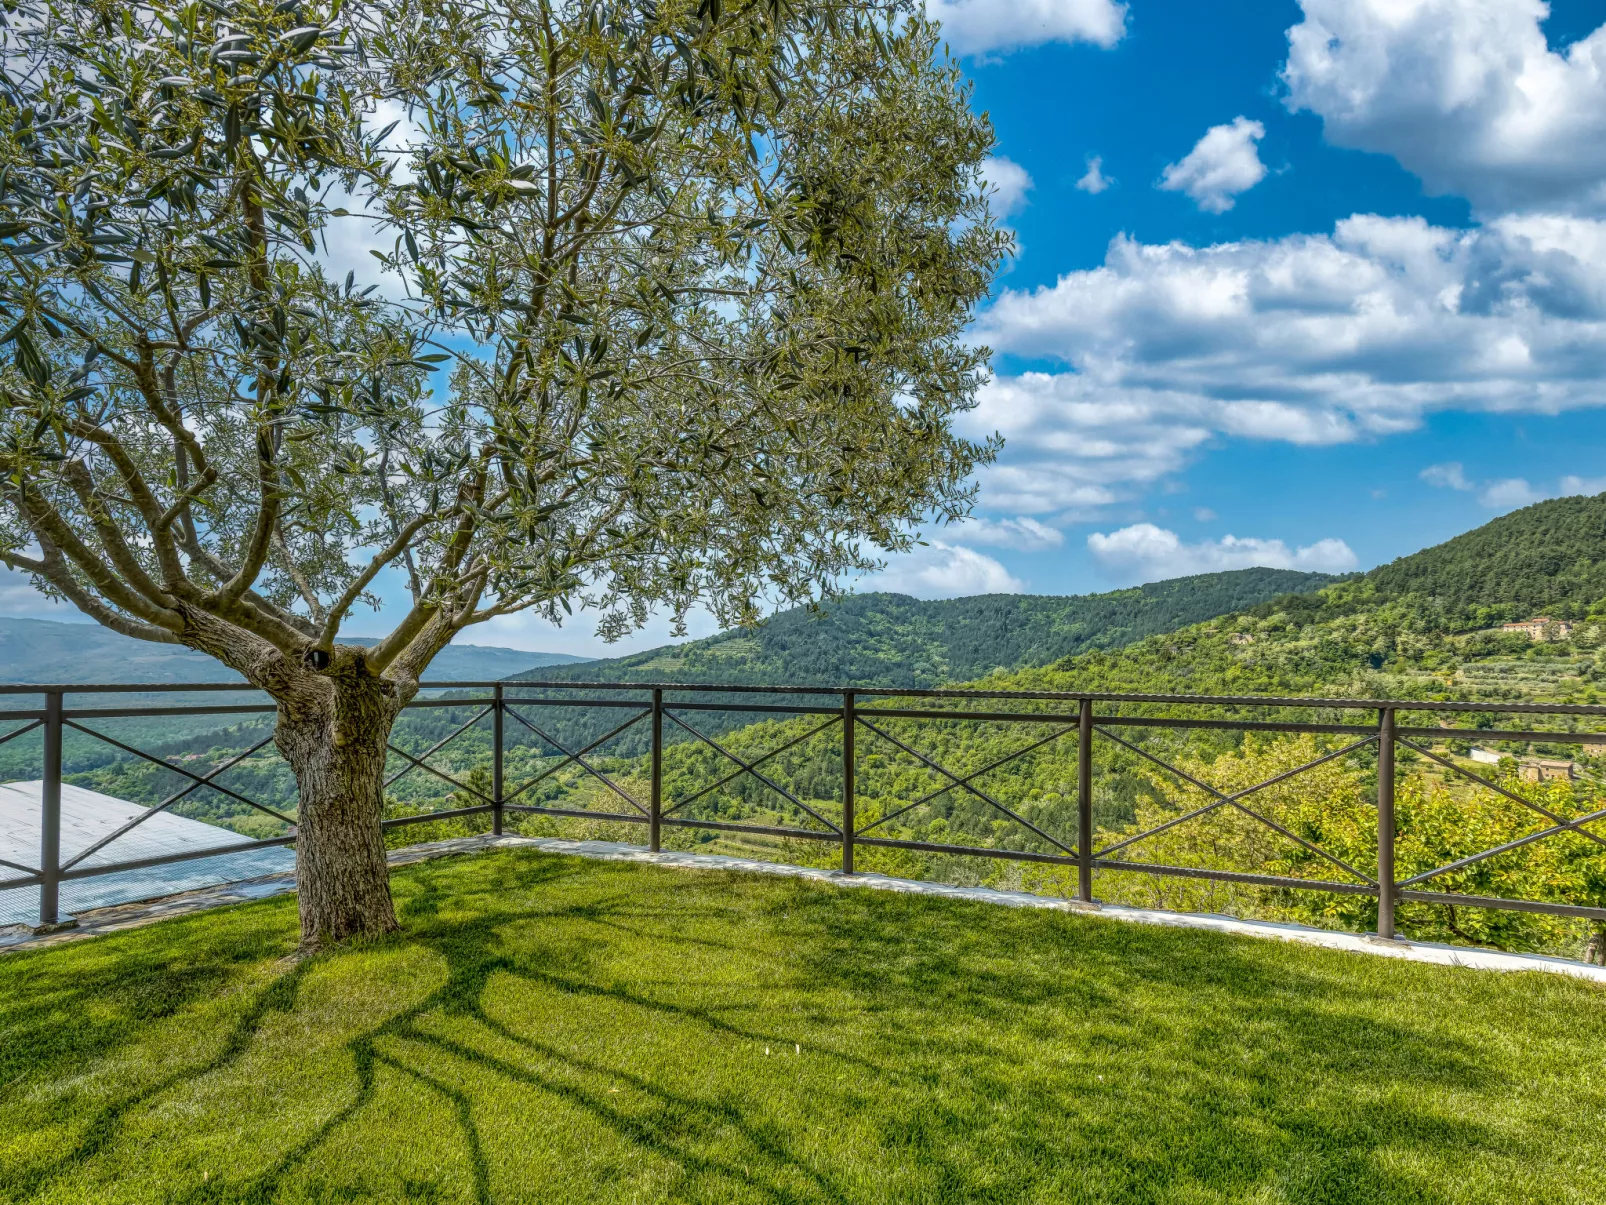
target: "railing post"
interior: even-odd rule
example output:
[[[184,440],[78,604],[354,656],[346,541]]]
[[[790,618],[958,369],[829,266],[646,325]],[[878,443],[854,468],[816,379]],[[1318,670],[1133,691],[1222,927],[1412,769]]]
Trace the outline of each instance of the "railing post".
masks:
[[[45,717],[43,733],[43,778],[41,794],[40,905],[40,926],[51,926],[59,923],[59,899],[63,702],[62,692],[52,691],[45,695]]]
[[[503,805],[504,783],[504,690],[501,682],[497,682],[494,687],[493,713],[492,830],[494,836],[502,836],[504,814]]]
[[[842,870],[844,874],[854,874],[855,788],[855,695],[853,690],[844,690],[843,695],[842,721],[843,725],[843,800],[842,823]]]
[[[663,690],[655,687],[652,692],[650,782],[649,847],[651,852],[659,852],[661,847],[663,715]]]
[[[1378,910],[1377,935],[1381,938],[1393,938],[1395,934],[1396,889],[1395,882],[1395,847],[1396,835],[1395,812],[1395,713],[1393,708],[1381,708],[1379,712],[1377,811],[1378,837]]]
[[[1091,699],[1084,698],[1080,702],[1078,730],[1078,900],[1089,905],[1093,902],[1093,855],[1092,768],[1093,704]]]

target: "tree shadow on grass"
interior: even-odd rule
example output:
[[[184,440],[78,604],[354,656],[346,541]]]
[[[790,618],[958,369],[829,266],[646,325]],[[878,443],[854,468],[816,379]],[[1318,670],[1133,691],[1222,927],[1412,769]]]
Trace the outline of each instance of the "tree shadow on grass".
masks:
[[[1223,936],[1088,922],[1081,918],[723,875],[581,864],[519,852],[481,858],[471,881],[451,862],[413,868],[399,903],[409,931],[394,940],[430,949],[446,969],[441,986],[347,1042],[357,1089],[351,1099],[262,1171],[173,1192],[175,1201],[272,1201],[373,1102],[380,1068],[436,1094],[454,1117],[475,1201],[496,1200],[479,1109],[482,1076],[533,1097],[525,1116],[544,1118],[543,1100],[576,1111],[635,1153],[676,1169],[665,1196],[776,1201],[878,1199],[873,1169],[915,1169],[921,1199],[1159,1201],[1180,1184],[1212,1198],[1240,1199],[1269,1185],[1298,1201],[1437,1200],[1447,1194],[1383,1153],[1418,1155],[1438,1169],[1481,1154],[1521,1158],[1504,1129],[1436,1105],[1435,1092],[1495,1098],[1509,1086],[1473,1046],[1425,1020],[1418,1025],[1337,963]],[[791,1120],[765,1096],[794,1090],[783,1078],[690,1086],[594,1048],[567,1049],[488,1006],[492,982],[504,977],[643,1017],[659,1031],[686,1031],[688,1043],[726,1039],[798,1049],[840,1070],[810,1086],[806,1121]],[[270,1014],[293,1010],[302,967],[263,990],[213,1059],[102,1108],[76,1149],[33,1178],[34,1187],[115,1142],[123,1116],[161,1094],[232,1064]],[[722,1005],[686,956],[770,958],[794,1009],[766,1014],[761,1004]],[[880,1162],[852,1169],[822,1155],[808,1130],[818,1125],[876,1135]],[[678,966],[675,979],[633,983],[610,961],[612,950],[647,946]],[[1432,981],[1389,970],[1387,982],[1428,1002]],[[707,931],[728,915],[744,919],[728,933]]]
[[[621,892],[535,913],[521,909],[482,909],[463,919],[443,918],[443,904],[452,895],[443,879],[426,874],[401,909],[414,925],[405,939],[428,948],[444,960],[447,980],[421,1000],[348,1042],[359,1087],[353,1099],[264,1171],[234,1183],[215,1181],[174,1197],[176,1203],[222,1200],[272,1201],[288,1179],[374,1099],[376,1068],[386,1067],[436,1092],[454,1111],[470,1168],[476,1202],[493,1201],[483,1142],[471,1092],[421,1064],[442,1058],[531,1090],[579,1110],[636,1149],[669,1160],[691,1179],[715,1179],[767,1201],[798,1200],[790,1181],[801,1178],[815,1187],[811,1199],[848,1200],[847,1193],[831,1174],[797,1152],[786,1129],[761,1120],[728,1096],[708,1098],[674,1091],[626,1068],[579,1056],[521,1034],[485,1010],[485,995],[493,979],[504,974],[565,994],[646,1010],[667,1024],[690,1025],[753,1043],[789,1043],[787,1034],[740,1027],[705,1008],[684,1005],[586,978],[569,955],[572,943],[514,954],[503,941],[507,927],[540,918],[610,926],[612,914],[640,911],[640,900]],[[424,1023],[433,1016],[468,1020],[544,1063],[550,1070],[529,1067],[438,1032]],[[622,1108],[606,1090],[590,1089],[575,1081],[581,1076],[626,1084],[653,1104],[645,1115]],[[761,1161],[713,1157],[705,1148],[715,1133],[738,1135],[745,1149]],[[867,1075],[891,1077],[896,1070],[822,1048]],[[501,888],[524,889],[550,879],[546,876],[522,876]],[[398,1051],[415,1050],[415,1060]]]
[[[0,960],[0,1109],[28,1107],[34,1126],[70,1125],[83,1109],[76,1092],[58,1092],[41,1099],[36,1087],[72,1078],[141,1039],[150,1025],[185,1013],[200,1002],[226,995],[266,961],[293,951],[295,936],[283,927],[284,916],[293,914],[293,902],[271,901],[254,908],[178,918],[153,927],[47,950],[13,953]]]
[[[230,1067],[246,1053],[259,1029],[272,1013],[289,1014],[294,1010],[298,991],[308,965],[304,960],[281,972],[255,994],[247,1008],[231,1028],[216,1053],[204,1061],[148,1083],[97,1108],[83,1125],[77,1141],[55,1158],[18,1174],[6,1184],[15,1189],[21,1199],[28,1199],[47,1184],[109,1148],[115,1142],[128,1115],[174,1089]]]
[[[868,1042],[852,1050],[806,1039],[796,1043],[852,1069],[856,1087],[821,1102],[822,1116],[867,1111],[897,1157],[915,1162],[942,1199],[1029,1197],[1059,1177],[1073,1150],[1108,1169],[1110,1190],[1135,1200],[1179,1179],[1229,1194],[1288,1173],[1291,1156],[1318,1154],[1298,1176],[1321,1200],[1410,1199],[1423,1186],[1381,1170],[1375,1152],[1399,1144],[1436,1155],[1503,1148],[1492,1128],[1377,1095],[1432,1086],[1487,1094],[1501,1085],[1473,1048],[1426,1029],[1389,1022],[1331,998],[1334,984],[1267,960],[1229,938],[1128,930],[1049,915],[953,909],[943,901],[905,901],[804,887],[774,901],[774,887],[733,878],[712,886],[773,915],[767,936],[789,951],[799,981],[883,1018]],[[716,1010],[589,977],[586,968],[546,948],[510,953],[501,937],[507,923],[532,921],[531,913],[492,911],[414,936],[447,961],[447,984],[363,1041],[390,1038],[423,1057],[442,1056],[579,1108],[632,1147],[678,1166],[686,1185],[715,1180],[752,1199],[793,1200],[800,1178],[818,1199],[845,1200],[849,1195],[837,1173],[802,1153],[795,1134],[736,1097],[693,1095],[519,1032],[484,1007],[489,982],[505,974],[567,994],[646,1011],[664,1023],[778,1046],[799,1035],[734,1022]],[[1076,1121],[1074,1142],[1060,1123],[1067,1085],[1034,1084],[1011,1062],[1014,1038],[1052,1042],[1063,1010],[1103,1019],[1090,1048],[1119,1056],[1170,1046],[1178,1078],[1133,1103],[1113,1096]],[[705,902],[670,898],[666,908],[644,910],[639,894],[610,893],[542,912],[543,919],[639,937],[641,925],[616,921],[616,913],[653,916],[654,941],[709,943],[678,928],[708,912]],[[422,1025],[433,1013],[467,1018],[540,1062],[541,1071]],[[570,1077],[606,1077],[654,1102],[646,1113],[626,1111]],[[1016,1123],[1006,1137],[1007,1157],[979,1157],[974,1147],[1002,1101]],[[428,1080],[458,1108],[466,1144],[480,1150],[470,1113],[437,1076]],[[1307,1077],[1334,1097],[1318,1107],[1300,1101],[1299,1080]],[[716,1139],[741,1151],[740,1158],[711,1155]]]

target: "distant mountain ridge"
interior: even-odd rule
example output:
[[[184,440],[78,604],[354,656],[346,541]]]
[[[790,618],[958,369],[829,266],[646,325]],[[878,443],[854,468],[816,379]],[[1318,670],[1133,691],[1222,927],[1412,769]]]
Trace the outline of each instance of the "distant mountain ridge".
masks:
[[[1277,598],[1259,606],[1259,615],[1281,610],[1306,623],[1389,607],[1431,628],[1446,630],[1472,630],[1552,611],[1559,618],[1577,619],[1606,597],[1606,494],[1551,499],[1508,513],[1473,530],[1302,597]]]
[[[239,676],[212,658],[181,646],[157,644],[127,637],[95,624],[0,617],[0,683],[122,684],[129,683],[215,683],[240,681]],[[477,645],[452,645],[434,660],[426,677],[438,680],[494,680],[536,667],[570,665],[586,659],[566,654],[531,652]]]
[[[1174,579],[1107,593],[1076,596],[988,595],[933,601],[886,593],[849,595],[815,612],[801,607],[775,615],[752,631],[731,630],[708,638],[574,666],[517,675],[520,679],[550,681],[674,681],[722,684],[849,685],[868,687],[926,687],[978,678],[992,671],[1044,664],[1087,650],[1113,648],[1228,612],[1241,611],[1278,596],[1310,591],[1343,580],[1327,574],[1255,568]]]
[[[1450,540],[1316,591],[1283,595],[1213,620],[1151,635],[1120,650],[1083,652],[1040,669],[995,676],[988,683],[1001,688],[1252,694],[1335,693],[1363,697],[1599,702],[1606,683],[1606,494],[1552,499],[1509,513]],[[1569,638],[1535,643],[1523,631],[1505,632],[1501,624],[1543,616],[1571,622]]]

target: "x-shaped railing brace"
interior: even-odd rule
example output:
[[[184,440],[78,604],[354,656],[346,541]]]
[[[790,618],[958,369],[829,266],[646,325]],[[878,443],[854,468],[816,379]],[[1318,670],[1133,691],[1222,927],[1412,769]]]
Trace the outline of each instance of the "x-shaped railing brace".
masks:
[[[1552,821],[1553,826],[1412,877],[1396,885],[1402,888],[1413,885],[1559,833],[1570,831],[1604,846],[1606,838],[1580,826],[1606,817],[1606,808],[1570,821],[1534,801],[1523,798],[1403,737],[1395,737],[1398,742],[1463,776],[1488,788]]]
[[[292,826],[296,822],[291,818],[215,782],[216,777],[271,741],[272,737],[268,737],[249,750],[203,776],[138,749],[70,720],[64,720],[64,725],[191,780],[194,785],[189,790],[194,790],[204,786]],[[129,824],[128,829],[144,820],[158,808],[148,812]],[[67,869],[89,853],[85,851],[61,869]],[[182,798],[186,791],[160,807],[164,807]]]
[[[963,788],[1067,854],[1075,857],[1076,851],[1036,826],[969,781],[985,771],[978,771],[962,779],[862,717],[856,717],[858,723],[919,761],[934,771],[951,780],[950,786]],[[1059,731],[1037,744],[1043,744],[1064,734]],[[1010,756],[1017,756],[1037,746],[1032,746]]]
[[[772,751],[751,763],[745,761],[685,722],[666,708],[662,714],[741,768],[719,782],[676,804],[667,811],[675,810],[744,773],[751,775],[780,794],[800,809],[838,835],[842,832],[841,828],[803,802],[795,795],[756,768],[762,762],[814,735],[837,721],[839,716],[821,724],[811,732]]]
[[[255,745],[229,759],[189,785],[136,817],[112,833],[79,852],[59,868],[63,872],[70,869],[155,815],[162,812],[204,786],[223,791],[213,780],[263,748],[273,740],[271,734]],[[280,816],[276,811],[253,804],[269,814]],[[279,816],[290,824],[288,817]]]
[[[924,805],[958,787],[967,787],[970,782],[1015,759],[1076,731],[1072,728],[1054,732],[1020,749],[1001,757],[977,770],[964,775],[913,802],[883,816],[858,831],[855,835],[863,835],[907,812]],[[860,723],[869,726],[864,720],[860,719]]]
[[[495,803],[481,792],[459,781],[454,777],[426,764],[425,760],[492,713],[494,707],[487,707],[423,753],[416,757],[387,742],[387,749],[411,763],[385,780],[383,786],[387,788],[415,769],[422,769],[461,790],[469,793],[489,804]]]
[[[1267,817],[1247,807],[1240,801],[1249,795],[1354,751],[1377,740],[1377,736],[1371,736],[1229,795],[1101,727],[1094,730],[1216,798],[1213,802],[1100,850],[1094,856],[1100,858],[1223,806],[1231,806],[1371,886],[1378,886],[1376,880]]]
[[[42,726],[43,720],[34,720],[0,738],[0,746],[33,730]],[[0,858],[0,865],[11,869],[18,870],[30,875],[36,875],[40,873],[38,869],[11,862]]]
[[[840,722],[840,716],[833,716],[809,731],[777,747],[748,763],[732,757],[737,763],[739,768],[713,783],[663,810],[660,815],[667,815],[684,807],[745,774],[754,773],[756,767]],[[670,714],[671,719],[685,727],[677,718]],[[716,745],[716,749],[728,756],[732,756]]]
[[[504,705],[504,710],[542,740],[566,756],[554,765],[546,768],[506,797],[503,802],[507,804],[571,761],[602,782],[643,815],[650,815],[649,811],[609,778],[584,760],[584,755],[615,737],[636,723],[652,714],[651,709],[643,710],[575,753],[571,751],[508,705]]]

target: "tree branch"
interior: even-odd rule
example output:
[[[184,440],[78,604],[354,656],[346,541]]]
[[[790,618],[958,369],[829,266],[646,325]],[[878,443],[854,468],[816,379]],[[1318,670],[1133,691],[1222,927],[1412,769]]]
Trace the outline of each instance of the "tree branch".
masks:
[[[73,458],[63,465],[63,476],[78,498],[113,566],[131,587],[141,593],[152,604],[159,607],[169,607],[174,597],[155,583],[140,564],[106,509],[105,500],[97,493],[93,477],[82,459]]]
[[[81,586],[73,576],[70,569],[54,546],[41,540],[44,559],[36,561],[11,554],[0,553],[0,558],[8,567],[34,573],[43,578],[59,591],[78,609],[109,629],[130,637],[157,643],[178,644],[178,637],[168,629],[132,619],[110,608]]]
[[[14,495],[41,547],[54,546],[67,556],[110,603],[151,623],[176,632],[181,628],[181,618],[172,610],[148,601],[125,583],[82,542],[58,512],[25,478],[15,489]]]
[[[284,536],[281,522],[274,532],[275,545],[284,563],[285,571],[308,607],[310,616],[315,623],[322,621],[326,615],[314,589],[296,564]]]
[[[427,598],[415,604],[397,627],[376,645],[366,651],[365,659],[371,671],[382,675],[400,653],[410,645],[414,638],[439,611],[439,604]]]
[[[331,647],[341,620],[366,587],[385,566],[395,560],[410,544],[414,536],[431,522],[451,517],[453,510],[441,515],[427,514],[417,516],[402,528],[392,543],[371,559],[369,563],[330,607],[317,637],[317,647],[327,649]]]
[[[116,469],[130,493],[134,506],[140,513],[152,535],[153,546],[165,578],[163,593],[168,595],[181,593],[186,582],[175,544],[163,523],[164,509],[146,483],[134,462],[116,436],[96,424],[78,419],[69,426],[73,433],[99,446]],[[153,599],[165,604],[169,599]]]

